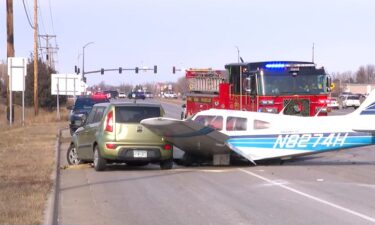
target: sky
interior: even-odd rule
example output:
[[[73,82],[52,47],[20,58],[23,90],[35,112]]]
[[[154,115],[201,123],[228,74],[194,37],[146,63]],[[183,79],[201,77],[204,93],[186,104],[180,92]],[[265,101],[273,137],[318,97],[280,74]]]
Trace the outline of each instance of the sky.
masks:
[[[103,75],[97,74],[87,75],[87,81],[90,86],[103,81],[109,85],[130,84],[136,85],[148,82],[173,82],[184,75],[183,70],[189,68],[203,68],[224,69],[225,64],[237,62],[239,49],[240,56],[247,62],[279,60],[289,60],[312,61],[312,47],[314,42],[314,62],[319,66],[323,66],[328,73],[338,72],[355,71],[362,65],[375,64],[375,31],[374,27],[375,15],[375,1],[369,0],[205,0],[39,0],[39,34],[55,35],[58,49],[56,68],[59,73],[74,73],[74,65],[82,66],[82,49],[88,42],[95,42],[85,47],[85,71],[104,69],[146,67],[151,69],[154,65],[158,65],[158,73],[140,71],[137,75],[134,71],[107,72]],[[20,57],[29,57],[33,50],[33,30],[28,23],[22,0],[14,0],[14,16],[15,56]],[[6,60],[6,0],[0,6],[0,60]],[[29,15],[33,21],[34,0],[24,0]],[[172,74],[172,66],[182,70],[176,74]],[[46,42],[41,38],[41,42],[44,47]]]

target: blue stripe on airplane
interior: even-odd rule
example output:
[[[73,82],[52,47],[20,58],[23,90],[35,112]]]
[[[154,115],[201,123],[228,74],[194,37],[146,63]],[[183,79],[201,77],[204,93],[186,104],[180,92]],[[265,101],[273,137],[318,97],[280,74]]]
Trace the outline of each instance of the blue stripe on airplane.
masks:
[[[363,135],[365,134],[358,135],[358,133],[334,133],[328,134],[302,134],[280,135],[262,135],[264,137],[259,137],[260,135],[255,136],[247,136],[243,138],[238,136],[230,138],[227,142],[231,145],[238,148],[244,147],[255,148],[289,149],[298,150],[305,150],[318,151],[331,150],[343,148],[348,148],[361,146],[375,143],[374,137],[371,135]]]
[[[365,109],[362,111],[361,111],[360,115],[374,115],[375,113],[375,103],[372,103],[372,104],[366,107],[366,109]]]

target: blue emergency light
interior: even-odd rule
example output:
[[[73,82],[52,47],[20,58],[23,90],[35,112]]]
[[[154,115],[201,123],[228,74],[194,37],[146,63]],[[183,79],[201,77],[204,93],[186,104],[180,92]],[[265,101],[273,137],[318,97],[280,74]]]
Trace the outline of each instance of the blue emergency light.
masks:
[[[273,69],[284,68],[288,65],[287,64],[281,63],[268,63],[270,64],[266,64],[265,67],[269,69]]]

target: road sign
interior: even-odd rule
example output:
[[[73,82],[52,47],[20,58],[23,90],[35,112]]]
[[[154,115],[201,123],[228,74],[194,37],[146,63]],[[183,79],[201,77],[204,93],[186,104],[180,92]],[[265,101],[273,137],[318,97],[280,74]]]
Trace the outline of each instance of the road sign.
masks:
[[[81,76],[76,74],[51,74],[51,94],[54,95],[80,95],[85,89],[85,85],[82,84],[81,80]]]
[[[27,74],[27,59],[23,57],[9,57],[8,60],[8,76],[10,77],[9,82],[10,91],[24,91],[25,89],[25,77]]]

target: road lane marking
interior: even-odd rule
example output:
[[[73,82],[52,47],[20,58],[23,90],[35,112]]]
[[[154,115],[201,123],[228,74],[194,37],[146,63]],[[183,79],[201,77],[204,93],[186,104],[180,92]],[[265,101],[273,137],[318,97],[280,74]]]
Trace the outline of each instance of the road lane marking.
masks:
[[[275,186],[278,186],[289,191],[297,194],[324,204],[340,210],[356,216],[371,222],[375,224],[375,218],[362,214],[352,210],[336,204],[330,202],[311,195],[298,190],[287,186],[283,184],[269,179],[244,169],[239,168],[238,170],[239,170],[247,174],[258,178],[271,184]]]

